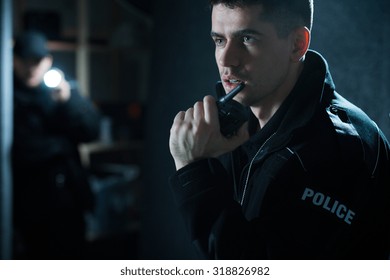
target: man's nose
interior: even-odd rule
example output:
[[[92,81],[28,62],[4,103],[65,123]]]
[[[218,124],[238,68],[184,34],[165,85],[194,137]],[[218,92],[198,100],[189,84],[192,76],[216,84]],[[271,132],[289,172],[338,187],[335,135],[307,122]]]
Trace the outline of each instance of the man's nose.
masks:
[[[220,49],[218,53],[218,57],[217,57],[219,65],[225,67],[236,67],[240,65],[240,51],[238,46],[237,46],[232,42],[228,42],[223,49]]]

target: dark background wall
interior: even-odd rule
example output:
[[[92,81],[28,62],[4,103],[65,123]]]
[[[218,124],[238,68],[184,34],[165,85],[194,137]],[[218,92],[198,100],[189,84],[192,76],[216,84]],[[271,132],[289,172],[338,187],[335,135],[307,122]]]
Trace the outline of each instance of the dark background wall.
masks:
[[[210,15],[206,1],[172,0],[168,1],[153,1],[154,21],[154,50],[152,62],[151,87],[146,123],[145,184],[142,214],[143,219],[141,237],[141,259],[189,259],[198,257],[189,242],[181,218],[177,212],[168,184],[168,176],[174,172],[174,166],[168,149],[169,130],[174,117],[179,110],[184,110],[206,94],[213,93],[214,83],[218,77],[214,61],[213,46],[209,36],[210,26]],[[327,59],[338,91],[364,110],[375,120],[390,139],[390,99],[389,95],[390,83],[389,75],[390,71],[389,38],[390,25],[389,18],[389,3],[385,0],[370,1],[360,0],[328,0],[324,1],[316,0],[315,5],[315,16],[312,43],[311,47],[321,52]]]
[[[173,174],[174,166],[169,153],[168,143],[170,127],[174,117],[179,110],[184,110],[207,93],[212,93],[214,83],[218,77],[213,61],[213,48],[209,37],[210,25],[207,1],[171,0],[169,1],[156,1],[154,8],[155,12],[154,23],[155,24],[153,50],[150,99],[149,98],[146,137],[145,172],[145,182],[142,231],[141,236],[142,241],[141,246],[143,253],[142,258],[164,259],[189,258],[196,257],[188,240],[183,227],[183,223],[175,208],[175,204],[168,185],[168,176]]]
[[[325,1],[317,0],[315,8],[315,17],[312,42],[312,47],[322,53],[328,61],[336,86],[336,90],[367,112],[372,119],[382,128],[386,135],[390,139],[390,98],[389,94],[390,86],[390,51],[390,7],[389,2],[384,0],[370,1],[337,0]]]

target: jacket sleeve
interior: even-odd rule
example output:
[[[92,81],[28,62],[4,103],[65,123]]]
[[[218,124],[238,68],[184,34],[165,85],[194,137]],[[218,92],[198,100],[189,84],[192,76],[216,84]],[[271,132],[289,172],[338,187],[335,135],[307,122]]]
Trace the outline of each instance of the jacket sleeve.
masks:
[[[58,122],[57,127],[75,143],[95,141],[99,135],[100,119],[100,113],[88,99],[80,95],[77,90],[72,90],[70,98],[67,102],[59,104],[57,110],[55,119]]]
[[[257,222],[247,222],[242,213],[241,207],[233,198],[233,190],[226,171],[217,159],[205,159],[193,163],[179,170],[170,179],[170,183],[178,205],[183,217],[192,242],[206,259],[212,259],[263,258],[264,252],[258,250],[252,252],[253,248],[257,249],[261,246],[255,243],[262,239],[259,236],[253,237],[254,232],[253,228]]]

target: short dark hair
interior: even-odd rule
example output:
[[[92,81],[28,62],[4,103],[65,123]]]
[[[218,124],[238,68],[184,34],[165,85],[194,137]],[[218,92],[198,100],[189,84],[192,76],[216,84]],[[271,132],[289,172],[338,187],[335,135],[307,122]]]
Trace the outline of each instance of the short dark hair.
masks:
[[[216,5],[221,4],[229,8],[241,7],[255,5],[262,5],[264,11],[263,15],[265,20],[267,20],[275,24],[279,37],[285,37],[294,29],[300,26],[304,26],[311,30],[313,22],[313,13],[314,7],[313,0],[209,0],[210,6],[211,8]]]

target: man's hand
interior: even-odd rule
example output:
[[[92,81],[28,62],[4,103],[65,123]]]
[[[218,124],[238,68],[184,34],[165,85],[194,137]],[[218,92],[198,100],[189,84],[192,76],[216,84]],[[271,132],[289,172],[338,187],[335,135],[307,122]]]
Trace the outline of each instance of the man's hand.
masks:
[[[63,103],[68,101],[70,97],[71,93],[70,86],[68,82],[64,79],[63,78],[60,84],[59,84],[57,88],[53,89],[52,93],[51,91],[51,96],[54,101],[57,102]]]
[[[177,170],[185,166],[190,163],[203,158],[216,157],[233,150],[247,140],[249,136],[246,123],[240,128],[236,135],[226,139],[221,133],[219,124],[218,113],[215,99],[211,96],[206,96],[203,100],[195,103],[194,107],[188,109],[186,112],[182,111],[177,114],[173,122],[170,132],[169,146],[171,154],[174,159]]]

